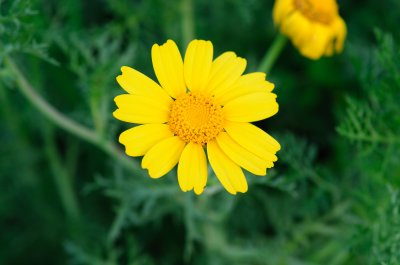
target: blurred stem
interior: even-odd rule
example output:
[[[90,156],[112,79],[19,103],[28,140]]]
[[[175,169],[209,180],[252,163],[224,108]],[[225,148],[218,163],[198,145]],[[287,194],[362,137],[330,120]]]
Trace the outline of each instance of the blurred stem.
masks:
[[[182,20],[182,36],[184,44],[184,45],[188,45],[189,42],[194,39],[194,18],[193,5],[193,1],[191,0],[182,0],[181,4]]]
[[[75,30],[78,30],[82,28],[82,24],[83,18],[82,16],[83,12],[83,1],[77,0],[69,0],[65,6],[67,7],[69,18],[71,22],[71,24]]]
[[[391,135],[384,136],[376,135],[359,134],[345,131],[341,128],[338,128],[337,130],[339,134],[351,140],[368,142],[371,143],[385,144],[389,145],[396,144],[400,144],[400,137],[398,137]]]
[[[338,220],[345,218],[348,212],[351,205],[348,201],[342,201],[344,202],[337,203],[334,208],[317,219],[306,220],[302,223],[298,224],[298,228],[294,232],[292,236],[293,237],[290,242],[286,247],[288,252],[291,252],[305,244],[307,237],[309,237],[322,232],[323,231],[331,231],[331,224]]]
[[[281,34],[278,34],[275,39],[274,41],[264,56],[261,62],[259,67],[259,71],[262,72],[269,73],[280,54],[287,42],[287,37]]]
[[[101,116],[101,114],[99,100],[95,97],[91,95],[89,102],[91,112],[95,129],[98,135],[103,136],[104,130],[104,121]]]
[[[193,194],[185,194],[184,197],[183,208],[184,209],[185,225],[187,234],[186,235],[185,240],[184,259],[186,263],[189,263],[193,253],[194,249],[194,242],[196,238],[196,234],[195,233],[199,230],[197,230],[195,225],[193,216],[195,216],[194,212],[194,208],[196,208],[193,201]]]
[[[57,151],[55,146],[53,128],[46,128],[44,133],[45,149],[51,168],[55,184],[58,190],[63,207],[68,219],[73,223],[77,223],[79,220],[79,209],[76,197],[74,191],[73,186],[72,179],[68,172],[61,162],[60,157]]]
[[[135,173],[139,173],[139,165],[137,161],[127,157],[121,152],[118,149],[112,142],[105,141],[102,137],[92,130],[87,128],[72,120],[58,111],[41,97],[27,80],[18,67],[10,57],[5,57],[5,65],[14,73],[19,88],[22,93],[32,104],[35,107],[45,116],[56,125],[73,134],[79,138],[96,146],[112,157],[125,167],[130,170],[134,171]]]
[[[11,100],[10,99],[6,88],[4,84],[0,81],[0,115],[1,113],[3,118],[1,121],[2,128],[2,132],[6,131],[10,131],[19,140],[13,142],[13,148],[16,150],[29,150],[32,144],[31,142],[31,138],[29,135],[30,132],[26,129],[20,112],[15,108],[19,108],[13,104],[10,104]],[[36,194],[31,194],[33,199],[39,198],[39,196],[35,196],[38,191],[39,181],[37,177],[33,173],[30,167],[24,166],[26,167],[19,167],[19,176],[24,179],[20,179],[24,184],[30,188],[31,192]],[[24,163],[29,163],[26,154],[19,157]],[[3,141],[1,144],[2,148],[4,148]],[[3,129],[7,127],[7,130]]]
[[[123,199],[123,203],[118,210],[117,216],[114,220],[110,230],[107,237],[109,243],[112,244],[118,236],[119,235],[130,209],[130,207],[129,198],[124,200]]]

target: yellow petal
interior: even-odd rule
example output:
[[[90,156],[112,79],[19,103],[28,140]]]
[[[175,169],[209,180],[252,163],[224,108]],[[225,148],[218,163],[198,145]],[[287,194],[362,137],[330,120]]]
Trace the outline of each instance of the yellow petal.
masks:
[[[114,117],[120,120],[127,122],[143,124],[148,123],[163,123],[168,121],[170,109],[168,103],[155,101],[153,98],[142,95],[123,94],[118,96],[114,99],[118,107],[118,109],[113,113]]]
[[[126,150],[126,154],[130,156],[141,156],[145,154],[149,149],[162,140],[174,136],[170,130],[168,125],[164,124],[147,124],[145,125],[141,125],[127,130],[122,133],[119,138],[119,142],[125,146]]]
[[[186,145],[186,146],[181,155],[178,166],[178,181],[182,191],[186,192],[194,188],[195,193],[199,195],[203,192],[205,186],[207,181],[207,163],[205,154],[203,148],[201,144],[190,143]]]
[[[276,0],[273,9],[273,18],[275,25],[279,25],[289,14],[293,12],[294,8],[294,1],[292,0]]]
[[[234,99],[226,104],[223,109],[225,118],[230,121],[245,122],[252,122],[261,120],[272,116],[278,112],[278,105],[276,101],[276,95],[272,93],[258,92],[239,97]]]
[[[168,40],[166,43],[160,46],[158,44],[154,44],[151,51],[152,55],[152,61],[155,73],[161,85],[168,93],[171,97],[175,98],[182,94],[186,93],[186,87],[184,82],[183,71],[183,63],[181,55],[177,46],[174,41]]]
[[[294,12],[289,16],[282,22],[281,31],[290,38],[294,45],[300,50],[303,44],[308,42],[312,36],[313,33],[311,28],[312,22],[300,12]]]
[[[117,81],[124,90],[131,94],[140,95],[145,95],[152,98],[156,101],[160,102],[163,104],[168,104],[172,102],[172,100],[164,90],[156,83],[148,77],[132,68],[125,66],[121,67],[122,74],[117,77]]]
[[[316,60],[320,58],[325,52],[328,46],[331,39],[331,34],[330,30],[327,26],[314,23],[311,30],[312,34],[310,38],[306,41],[299,48],[302,55],[310,59]]]
[[[332,40],[328,42],[328,44],[324,53],[325,56],[332,56],[334,52],[334,48],[335,42],[334,44],[334,39],[332,39]]]
[[[346,25],[343,19],[339,17],[338,17],[333,24],[333,30],[335,38],[335,50],[338,54],[339,53],[343,50],[344,42],[346,37],[347,31]]]
[[[213,61],[211,69],[209,82],[206,86],[205,90],[210,93],[214,95],[218,93],[222,93],[230,88],[237,79],[241,76],[244,71],[246,67],[246,60],[242,58],[236,56],[236,54],[232,52],[225,52]]]
[[[147,152],[143,158],[142,163],[142,168],[147,169],[151,178],[158,178],[163,176],[171,170],[178,162],[182,152],[186,144],[178,138],[180,137],[174,136],[173,137],[167,138],[163,140],[154,146]]]
[[[302,55],[310,59],[319,59],[323,55],[325,50],[327,46],[327,40],[326,35],[322,37],[320,29],[325,26],[323,26],[318,23],[315,23],[301,13],[302,12],[295,11],[282,21],[281,29],[282,33],[289,37],[294,45],[299,51]],[[323,39],[326,41],[324,44]]]
[[[186,51],[184,62],[184,77],[187,87],[192,91],[200,91],[204,89],[209,79],[213,56],[213,47],[211,41],[198,40],[194,40],[190,42]]]
[[[249,123],[227,122],[224,128],[229,135],[240,145],[264,160],[264,161],[272,163],[268,163],[268,167],[273,166],[273,162],[277,161],[276,152],[280,150],[280,145],[275,139],[265,132],[259,128]]]
[[[229,90],[222,93],[216,93],[215,96],[216,100],[222,105],[224,105],[228,102],[236,98],[249,94],[259,92],[271,92],[274,88],[274,84],[271,83],[265,80],[266,74],[260,72],[256,72],[241,76],[232,86]]]
[[[209,142],[207,145],[207,150],[208,158],[213,169],[217,177],[221,183],[228,192],[232,194],[236,194],[236,192],[240,192],[245,193],[248,189],[248,185],[243,172],[240,167],[227,157],[219,147],[216,142]]]
[[[266,175],[267,163],[253,153],[249,151],[237,143],[225,132],[221,132],[216,139],[218,145],[227,156],[234,162],[240,166],[253,174],[262,176]]]

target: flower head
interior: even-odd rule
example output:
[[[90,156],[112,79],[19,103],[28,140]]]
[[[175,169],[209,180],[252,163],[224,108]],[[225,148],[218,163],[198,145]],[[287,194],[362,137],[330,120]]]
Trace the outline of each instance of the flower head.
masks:
[[[270,117],[277,113],[278,107],[275,94],[271,93],[275,85],[265,80],[265,73],[252,73],[243,75],[247,61],[231,52],[225,52],[213,61],[213,47],[211,41],[195,40],[189,44],[183,61],[175,42],[169,40],[161,46],[155,44],[152,48],[152,59],[154,70],[160,85],[134,69],[125,66],[121,68],[122,74],[117,77],[117,81],[127,93],[114,98],[118,108],[113,114],[117,119],[139,125],[125,131],[120,135],[119,140],[125,146],[127,154],[131,156],[143,156],[142,167],[148,170],[150,177],[155,178],[162,177],[178,164],[178,181],[182,191],[194,190],[195,194],[201,194],[206,186],[208,174],[207,158],[216,175],[227,191],[233,194],[247,191],[248,187],[242,168],[256,175],[266,175],[266,169],[272,167],[277,158],[275,154],[280,148],[279,143],[266,133],[250,123]]]
[[[295,47],[299,50],[302,55],[311,59],[318,59],[322,56],[331,56],[334,52],[338,53],[342,51],[344,42],[346,35],[346,27],[345,23],[338,13],[338,6],[335,0],[276,0],[273,10],[273,16],[274,22],[280,29],[282,33],[290,38]]]

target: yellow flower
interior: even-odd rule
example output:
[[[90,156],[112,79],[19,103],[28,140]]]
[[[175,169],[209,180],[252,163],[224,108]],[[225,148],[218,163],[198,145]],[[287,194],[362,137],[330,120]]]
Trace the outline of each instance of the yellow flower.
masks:
[[[342,51],[344,42],[346,35],[346,26],[344,21],[339,15],[336,0],[276,0],[273,10],[273,15],[274,23],[279,27],[281,32],[290,38],[295,47],[299,50],[302,55],[311,59],[318,59],[322,56],[331,56],[334,52],[339,53]]]
[[[162,177],[177,165],[178,181],[181,189],[185,192],[194,189],[195,194],[201,194],[206,186],[208,174],[207,158],[218,179],[229,193],[246,192],[248,188],[242,168],[256,175],[266,175],[266,169],[272,167],[277,158],[275,154],[280,148],[279,143],[266,133],[250,123],[270,117],[277,113],[278,107],[275,94],[271,93],[275,85],[265,80],[265,73],[253,73],[242,75],[246,67],[246,60],[237,56],[232,52],[225,52],[213,61],[213,47],[210,41],[194,40],[189,44],[183,61],[175,41],[169,40],[161,46],[154,44],[151,53],[154,70],[160,85],[136,70],[125,66],[121,68],[122,74],[117,77],[117,81],[128,94],[119,95],[115,99],[118,109],[112,114],[119,120],[142,125],[126,130],[120,135],[119,140],[125,146],[127,154],[131,156],[143,156],[142,167],[148,170],[150,177],[155,178]]]

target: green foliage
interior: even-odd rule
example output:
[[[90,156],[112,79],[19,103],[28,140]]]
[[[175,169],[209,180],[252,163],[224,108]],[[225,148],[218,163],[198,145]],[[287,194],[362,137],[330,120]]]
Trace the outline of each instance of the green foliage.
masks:
[[[206,191],[201,196],[180,192],[175,171],[158,180],[150,179],[140,167],[139,159],[126,157],[117,142],[118,134],[126,128],[112,118],[113,96],[122,93],[115,80],[122,65],[129,65],[154,78],[150,55],[151,44],[175,39],[183,52],[188,37],[192,30],[197,38],[212,39],[216,54],[226,50],[233,50],[249,61],[249,72],[256,68],[275,34],[271,18],[272,1],[253,0],[249,1],[230,0],[220,1],[193,0],[188,2],[155,0],[147,1],[88,1],[0,0],[0,213],[0,264],[148,265],[157,264],[262,264],[280,265],[400,264],[400,150],[400,60],[398,26],[398,0],[364,1],[362,7],[352,2],[339,2],[349,30],[345,54],[315,62],[302,58],[293,47],[287,47],[268,77],[276,86],[280,110],[277,116],[257,124],[278,139],[282,146],[276,166],[264,178],[245,173],[249,183],[249,191],[243,195],[232,196],[226,193],[214,175],[210,175]],[[194,29],[183,24],[192,19],[187,11],[193,9]],[[32,98],[41,99],[33,105]],[[372,28],[377,28],[373,39]],[[46,108],[55,115],[46,114]]]
[[[81,96],[89,101],[87,103],[90,109],[94,126],[99,133],[103,135],[108,124],[109,120],[109,115],[112,111],[110,99],[115,96],[109,88],[115,84],[115,77],[118,75],[120,66],[133,64],[135,55],[135,48],[133,44],[129,45],[122,45],[122,40],[112,35],[110,30],[103,30],[101,31],[82,34],[71,34],[68,38],[63,38],[59,36],[56,37],[56,42],[68,58],[68,67],[73,74],[77,81],[75,86],[81,90]]]
[[[21,52],[36,56],[53,64],[58,64],[55,60],[49,57],[46,52],[48,45],[38,40],[43,37],[37,31],[34,25],[41,22],[37,19],[38,13],[33,7],[33,1],[21,0],[9,1],[11,0],[0,0],[0,62],[8,54],[15,52]]]
[[[346,117],[338,129],[339,133],[352,140],[372,144],[400,144],[399,132],[400,116],[400,106],[397,101],[400,95],[400,55],[399,48],[395,44],[392,36],[378,31],[377,34],[379,44],[379,48],[374,48],[367,53],[359,54],[355,60],[358,67],[360,82],[365,94],[365,98],[359,100],[349,97],[347,101],[348,105]],[[357,53],[353,46],[354,53]]]
[[[353,192],[355,196],[356,209],[363,217],[357,241],[356,247],[364,248],[367,252],[365,262],[367,264],[396,264],[400,263],[398,252],[399,237],[398,209],[399,205],[398,194],[400,186],[400,174],[399,153],[400,140],[399,136],[400,130],[400,107],[397,100],[400,95],[400,53],[398,47],[392,35],[376,31],[378,43],[368,49],[368,53],[362,52],[357,54],[355,48],[353,59],[358,71],[358,76],[364,92],[362,98],[348,97],[347,102],[347,109],[344,117],[338,128],[338,132],[353,143],[357,151],[354,162],[355,166],[350,168],[356,179],[358,190]]]

